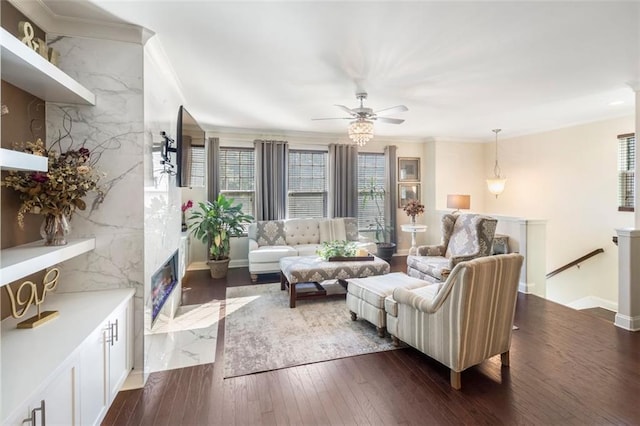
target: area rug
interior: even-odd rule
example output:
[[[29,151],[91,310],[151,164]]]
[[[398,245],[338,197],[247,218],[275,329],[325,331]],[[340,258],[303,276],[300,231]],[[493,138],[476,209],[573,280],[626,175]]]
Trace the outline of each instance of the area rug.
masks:
[[[369,353],[395,349],[389,337],[381,338],[377,335],[375,327],[365,320],[352,321],[344,297],[298,300],[295,308],[289,308],[288,292],[280,290],[280,283],[227,288],[226,297],[226,308],[224,347],[224,374],[226,378]]]

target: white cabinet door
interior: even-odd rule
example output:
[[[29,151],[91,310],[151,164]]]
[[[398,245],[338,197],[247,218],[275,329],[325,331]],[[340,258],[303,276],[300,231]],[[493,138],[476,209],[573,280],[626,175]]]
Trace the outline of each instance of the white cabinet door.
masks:
[[[107,381],[107,341],[109,334],[107,327],[107,322],[104,325],[94,331],[89,337],[82,347],[80,355],[80,407],[81,423],[84,425],[97,425],[106,413],[109,402],[108,386]]]
[[[32,400],[25,407],[21,414],[4,424],[11,425],[36,426],[46,425],[53,426],[53,425],[70,426],[79,424],[79,419],[77,383],[78,372],[77,363],[74,362],[62,370],[58,375],[53,378],[48,386]]]
[[[107,344],[109,356],[108,368],[109,398],[109,403],[113,400],[122,386],[129,373],[128,362],[128,337],[127,306],[125,306],[115,313],[109,321],[109,325],[111,330],[111,337]]]

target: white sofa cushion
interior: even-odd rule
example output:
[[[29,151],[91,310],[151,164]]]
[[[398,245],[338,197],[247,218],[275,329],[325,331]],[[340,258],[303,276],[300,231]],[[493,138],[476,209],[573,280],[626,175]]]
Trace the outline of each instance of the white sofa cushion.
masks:
[[[286,244],[292,246],[304,244],[319,244],[320,240],[319,235],[318,219],[289,219],[284,222],[284,226],[286,237]]]
[[[280,258],[288,256],[297,256],[298,252],[295,248],[288,246],[261,246],[257,249],[252,251],[248,254],[250,264],[261,263],[271,263],[275,262],[277,264]]]
[[[317,244],[302,244],[292,247],[297,250],[297,256],[315,256],[317,255],[316,251],[321,246]]]
[[[343,241],[347,239],[344,219],[338,218],[334,219],[323,219],[319,220],[319,230],[320,242]]]

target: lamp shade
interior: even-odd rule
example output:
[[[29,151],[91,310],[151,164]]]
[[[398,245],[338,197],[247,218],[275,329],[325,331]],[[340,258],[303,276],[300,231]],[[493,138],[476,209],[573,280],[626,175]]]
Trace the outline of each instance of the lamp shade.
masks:
[[[470,195],[453,194],[449,194],[447,197],[447,208],[460,209],[470,209]]]

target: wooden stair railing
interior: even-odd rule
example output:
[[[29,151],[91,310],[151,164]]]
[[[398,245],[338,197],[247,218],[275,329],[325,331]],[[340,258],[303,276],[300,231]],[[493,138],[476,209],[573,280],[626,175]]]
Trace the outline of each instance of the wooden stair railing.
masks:
[[[599,248],[561,267],[556,269],[553,271],[546,274],[547,279],[557,274],[574,266],[579,266],[579,264],[588,259],[600,253],[604,252],[604,248]]]

